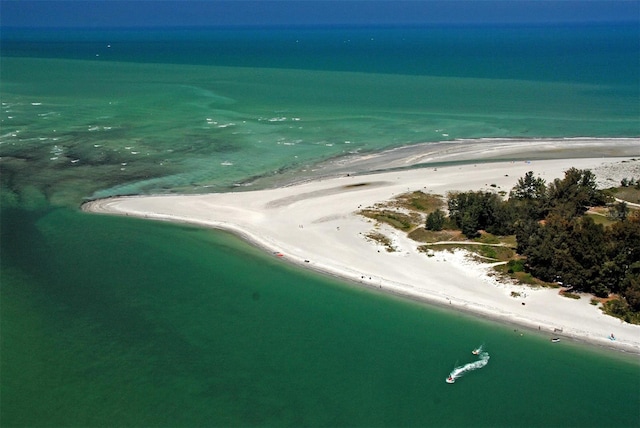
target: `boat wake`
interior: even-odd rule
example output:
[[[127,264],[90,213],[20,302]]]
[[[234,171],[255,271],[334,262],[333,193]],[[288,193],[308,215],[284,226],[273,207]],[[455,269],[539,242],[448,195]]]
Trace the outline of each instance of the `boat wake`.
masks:
[[[489,353],[482,351],[480,347],[478,354],[479,359],[477,361],[460,366],[454,368],[446,380],[447,383],[453,383],[465,374],[472,371],[482,368],[487,365],[490,358]]]

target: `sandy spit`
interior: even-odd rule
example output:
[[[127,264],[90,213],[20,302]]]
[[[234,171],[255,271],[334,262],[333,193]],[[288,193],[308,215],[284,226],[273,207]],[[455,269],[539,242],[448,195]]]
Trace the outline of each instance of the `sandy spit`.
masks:
[[[602,183],[611,185],[630,174],[640,177],[640,163],[632,156],[640,156],[640,139],[594,140],[595,150],[590,150],[589,139],[574,143],[574,150],[562,150],[562,154],[581,155],[570,158],[555,158],[566,140],[537,140],[537,154],[545,160],[513,160],[406,169],[371,173],[346,174],[273,189],[199,195],[175,195],[120,197],[92,201],[82,205],[84,211],[116,215],[125,215],[158,220],[187,223],[230,231],[281,259],[374,289],[455,309],[558,336],[587,342],[603,347],[640,354],[640,326],[628,324],[603,314],[599,308],[591,304],[588,294],[577,300],[560,297],[558,290],[515,285],[491,275],[491,265],[471,260],[466,251],[438,252],[430,258],[417,250],[419,244],[407,238],[405,234],[360,216],[356,212],[409,191],[419,190],[443,195],[452,190],[510,190],[528,170],[548,181],[563,176],[565,170],[571,167],[607,172]],[[468,153],[490,153],[492,158],[513,157],[514,144],[497,141],[470,142]],[[392,241],[395,251],[391,252],[365,236],[373,231],[380,232]],[[406,163],[416,163],[425,159],[414,150],[407,152]],[[392,167],[404,163],[396,150],[390,152]],[[528,141],[527,154],[536,152],[535,142]],[[429,148],[429,160],[435,162],[438,154]],[[376,168],[385,162],[376,154]],[[456,144],[455,153],[464,153],[462,146]],[[439,155],[451,156],[448,149]],[[520,294],[513,298],[512,291]],[[610,340],[612,332],[616,339]]]

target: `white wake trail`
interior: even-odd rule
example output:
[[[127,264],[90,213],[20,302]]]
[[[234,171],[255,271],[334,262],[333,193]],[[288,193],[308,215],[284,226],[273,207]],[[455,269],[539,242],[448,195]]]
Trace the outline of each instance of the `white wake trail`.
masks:
[[[490,358],[489,354],[487,352],[483,352],[479,354],[479,360],[454,368],[450,374],[447,380],[450,384],[454,382],[461,377],[466,373],[472,371],[482,368],[487,365]]]

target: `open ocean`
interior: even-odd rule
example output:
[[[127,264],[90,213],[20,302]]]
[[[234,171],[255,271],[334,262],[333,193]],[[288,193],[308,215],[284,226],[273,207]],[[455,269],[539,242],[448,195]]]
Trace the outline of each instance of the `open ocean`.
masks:
[[[575,25],[571,26],[452,26],[393,28],[90,30],[23,30],[4,28],[0,39],[1,274],[0,305],[0,426],[522,426],[632,427],[640,425],[640,364],[638,358],[567,341],[551,345],[547,336],[359,288],[284,264],[226,233],[189,227],[81,213],[78,206],[86,199],[121,194],[228,191],[259,188],[310,175],[318,162],[410,144],[479,137],[640,137],[640,28],[630,25]],[[451,386],[443,382],[454,366],[474,361],[471,350],[483,342],[491,357],[486,367],[470,373]]]

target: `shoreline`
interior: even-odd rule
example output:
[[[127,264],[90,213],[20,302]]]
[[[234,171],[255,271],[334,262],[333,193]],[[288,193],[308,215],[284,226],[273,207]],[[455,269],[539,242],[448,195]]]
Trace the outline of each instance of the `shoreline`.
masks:
[[[531,170],[549,182],[562,175],[568,167],[589,168],[602,180],[613,177],[599,177],[597,170],[612,165],[624,165],[640,168],[640,161],[630,162],[628,152],[640,144],[638,139],[621,140],[622,157],[600,157],[599,150],[574,159],[557,158],[538,161],[509,161],[417,168],[319,178],[272,189],[197,195],[172,195],[117,197],[86,202],[82,207],[83,211],[185,223],[228,231],[255,246],[288,262],[353,284],[444,308],[454,309],[495,321],[627,353],[640,354],[640,326],[623,323],[618,319],[603,314],[599,308],[590,304],[588,295],[574,301],[558,295],[558,289],[542,289],[500,281],[490,274],[490,264],[467,260],[464,251],[438,252],[431,258],[415,249],[420,244],[410,240],[400,232],[355,214],[358,209],[387,201],[402,193],[416,190],[442,194],[450,190],[509,190],[524,173]],[[365,234],[373,229],[390,237],[398,251],[389,253],[381,245],[366,239]],[[498,142],[483,143],[484,152],[507,156],[514,150],[512,142],[506,147]],[[537,150],[548,153],[566,140],[541,140]],[[609,150],[617,150],[614,139],[608,139]],[[513,298],[510,294],[515,289],[525,296]],[[615,333],[616,341],[608,340],[611,333]],[[376,154],[377,159],[384,161],[384,156]],[[529,150],[536,151],[529,141]],[[411,163],[417,159],[413,152]],[[393,162],[403,162],[400,157]]]
[[[394,170],[399,171],[414,168],[445,167],[476,163],[487,163],[500,161],[549,160],[553,159],[640,156],[640,151],[637,147],[640,141],[637,137],[625,137],[605,138],[599,137],[527,138],[492,137],[490,138],[473,138],[421,143],[395,147],[375,152],[355,152],[324,160],[310,168],[298,168],[284,171],[276,176],[259,176],[237,184],[233,191],[244,191],[246,187],[258,184],[259,189],[296,185],[320,179],[326,179],[348,174],[359,175]]]

